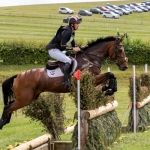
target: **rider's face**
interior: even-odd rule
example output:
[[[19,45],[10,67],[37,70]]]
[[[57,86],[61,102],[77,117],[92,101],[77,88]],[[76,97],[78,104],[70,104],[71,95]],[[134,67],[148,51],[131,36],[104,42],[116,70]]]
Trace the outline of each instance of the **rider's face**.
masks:
[[[74,29],[77,30],[78,30],[79,26],[79,24],[74,24]]]

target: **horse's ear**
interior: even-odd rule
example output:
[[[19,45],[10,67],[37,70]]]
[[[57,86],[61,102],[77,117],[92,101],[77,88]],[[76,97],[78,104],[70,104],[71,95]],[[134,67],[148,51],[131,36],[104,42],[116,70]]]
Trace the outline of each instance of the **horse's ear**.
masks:
[[[124,40],[125,36],[124,34],[120,39],[120,43],[121,42]]]
[[[117,36],[120,36],[120,34],[117,30]]]
[[[123,39],[124,41],[125,36],[123,35],[122,37],[121,35],[119,39],[118,37],[118,43],[122,43]]]

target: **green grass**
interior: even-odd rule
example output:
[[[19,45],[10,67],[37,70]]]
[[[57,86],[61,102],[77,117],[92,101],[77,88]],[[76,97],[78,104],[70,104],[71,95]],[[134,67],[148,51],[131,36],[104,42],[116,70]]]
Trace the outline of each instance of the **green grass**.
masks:
[[[17,142],[29,141],[31,137],[32,138],[35,138],[41,135],[45,134],[45,132],[42,132],[43,128],[39,123],[31,122],[30,123],[29,118],[25,118],[21,113],[21,110],[17,110],[17,117],[15,113],[14,113],[11,120],[10,124],[7,124],[0,133],[0,148],[5,148],[9,145],[14,145],[16,141]],[[119,118],[121,122],[122,122],[126,112],[130,100],[128,95],[129,77],[132,76],[132,66],[130,65],[128,69],[125,71],[119,71],[116,65],[110,65],[104,64],[102,68],[102,73],[106,72],[107,71],[107,67],[110,67],[111,72],[113,72],[117,78],[118,86],[118,90],[115,94],[115,99],[119,102],[119,106],[116,110]],[[118,140],[116,144],[112,145],[112,149],[115,150],[130,150],[128,149],[137,150],[141,150],[141,148],[148,148],[147,140],[144,141],[144,139],[149,139],[150,134],[149,130],[147,133],[138,133],[122,134],[121,137],[126,136],[126,138],[122,138],[122,140]],[[32,65],[22,66],[7,66],[1,65],[1,74],[5,75],[6,76],[0,80],[4,80],[4,78],[5,78],[15,74],[31,68],[42,67],[42,65],[40,66],[36,65],[36,66]],[[69,98],[67,93],[66,95],[65,102],[66,106],[66,110],[65,114],[68,120],[69,118],[70,120],[69,124],[73,123],[73,117],[76,110],[75,105],[70,97]],[[136,75],[138,75],[142,73],[144,73],[144,65],[139,65],[141,66],[136,66]],[[61,135],[61,140],[71,140],[71,138],[72,134],[66,135],[65,134]],[[0,115],[2,112],[3,104],[4,103],[0,102]],[[124,125],[126,125],[128,120],[128,116],[125,120]],[[141,144],[141,140],[142,142],[144,144]],[[1,102],[3,100],[1,99],[0,99]]]
[[[74,9],[76,15],[79,9],[85,9],[90,10],[90,8],[98,6],[105,6],[107,2],[89,2],[87,3],[81,3],[59,4],[53,4],[37,5],[25,6],[3,7],[0,8],[1,13],[0,16],[0,39],[3,40],[16,39],[31,40],[41,42],[43,41],[47,43],[54,35],[57,29],[61,25],[67,25],[62,22],[62,18],[70,16],[65,14],[58,14],[58,8],[61,6],[65,6]],[[116,35],[117,29],[123,34],[126,31],[132,39],[139,38],[144,40],[149,41],[150,33],[150,28],[149,24],[150,24],[149,18],[150,12],[145,12],[141,13],[135,13],[128,15],[121,16],[120,19],[114,19],[102,18],[102,14],[94,14],[90,17],[86,16],[83,16],[83,21],[81,25],[80,24],[80,29],[76,33],[76,39],[79,40],[85,41],[96,38],[102,36]],[[133,1],[118,1],[116,2],[109,2],[118,5],[124,3],[129,3]],[[139,0],[135,1],[138,2],[142,2]]]
[[[22,39],[26,41],[32,40],[38,42],[43,42],[47,43],[53,36],[57,29],[61,25],[67,25],[62,23],[62,19],[69,16],[62,14],[58,14],[58,8],[61,6],[65,6],[75,10],[75,15],[79,9],[89,9],[96,6],[102,6],[106,5],[106,2],[93,2],[91,3],[79,3],[42,5],[6,7],[0,7],[0,41],[7,40],[17,40]],[[139,38],[145,41],[149,41],[150,37],[150,23],[149,18],[150,12],[145,13],[134,13],[130,15],[123,16],[119,19],[105,19],[100,15],[93,14],[92,17],[83,16],[83,21],[80,27],[76,34],[76,39],[81,40],[86,42],[87,40],[94,39],[101,36],[116,35],[117,27],[121,33],[127,32],[132,39]],[[41,135],[45,134],[45,132],[42,132],[42,125],[39,125],[39,123],[31,122],[21,114],[21,110],[17,111],[17,116],[13,115],[10,124],[6,125],[0,133],[0,149],[5,149],[9,144],[13,145],[17,142],[21,142],[30,140],[30,138],[35,138]],[[132,66],[130,65],[128,70],[123,72],[118,70],[116,66],[110,64],[111,71],[116,75],[118,83],[118,92],[115,93],[115,99],[119,102],[119,106],[116,110],[121,123],[124,118],[130,100],[128,95],[129,77],[132,76]],[[138,133],[122,134],[120,137],[127,136],[117,141],[118,143],[113,145],[112,148],[114,150],[146,150],[150,149],[149,139],[150,131],[142,133]],[[9,66],[0,65],[1,70],[0,73],[0,83],[2,83],[6,78],[32,68],[43,67],[45,66],[43,65]],[[73,121],[73,116],[76,109],[74,104],[72,100],[67,95],[65,100],[66,106],[66,117]],[[144,72],[144,65],[136,66],[136,71],[137,75],[138,75]],[[61,135],[62,140],[71,140],[71,134],[67,135]],[[133,1],[120,1],[116,2],[109,2],[118,5],[122,3],[129,3]],[[106,73],[108,65],[104,64],[102,69],[102,73]],[[0,114],[2,113],[3,105],[2,101],[2,97],[0,97]],[[128,121],[126,117],[124,125],[126,125]],[[142,2],[139,0],[135,1],[138,2]]]

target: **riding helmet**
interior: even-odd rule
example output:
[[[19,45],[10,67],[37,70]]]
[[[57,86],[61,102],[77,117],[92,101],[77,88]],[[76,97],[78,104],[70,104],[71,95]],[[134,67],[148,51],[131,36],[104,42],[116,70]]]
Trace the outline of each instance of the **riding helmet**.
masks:
[[[82,17],[77,15],[73,16],[72,15],[69,19],[69,24],[80,24],[82,21]]]

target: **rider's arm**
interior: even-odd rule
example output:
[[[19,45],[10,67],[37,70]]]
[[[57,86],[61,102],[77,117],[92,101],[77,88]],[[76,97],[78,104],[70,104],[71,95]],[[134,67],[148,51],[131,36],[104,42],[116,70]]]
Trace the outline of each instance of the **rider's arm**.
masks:
[[[75,47],[75,40],[73,38],[73,41],[71,43],[72,47]]]
[[[65,30],[63,33],[60,45],[60,50],[64,50],[68,47],[67,44],[68,40],[69,41],[71,34],[69,30]]]
[[[74,43],[71,43],[72,47],[68,47],[68,45],[66,44],[70,38],[72,33],[71,34],[69,30],[65,30],[62,37],[61,41],[61,45],[60,49],[62,50],[66,50],[64,49],[69,50],[80,51],[80,48],[79,47],[75,47],[75,41],[73,40],[72,42]]]

